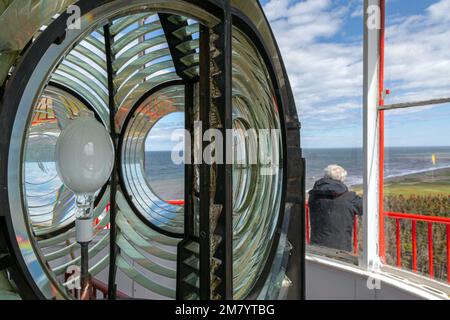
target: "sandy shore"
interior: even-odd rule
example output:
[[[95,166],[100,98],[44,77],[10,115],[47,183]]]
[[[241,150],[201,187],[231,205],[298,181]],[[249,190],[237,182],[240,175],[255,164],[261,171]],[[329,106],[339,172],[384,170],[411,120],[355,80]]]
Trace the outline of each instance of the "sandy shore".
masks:
[[[424,195],[429,194],[450,194],[450,168],[442,168],[423,172],[410,174],[397,177],[385,178],[385,194],[401,194],[405,195],[416,194],[420,194]],[[363,186],[359,185],[351,188],[357,192],[361,192]]]

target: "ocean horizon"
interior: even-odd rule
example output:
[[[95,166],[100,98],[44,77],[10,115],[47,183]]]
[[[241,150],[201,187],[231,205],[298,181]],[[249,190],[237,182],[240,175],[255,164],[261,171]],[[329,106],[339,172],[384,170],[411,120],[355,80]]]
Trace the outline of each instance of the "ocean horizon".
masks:
[[[450,146],[439,146],[435,147],[386,147],[385,152],[385,178],[392,178],[439,169],[450,168]],[[361,185],[363,178],[363,148],[305,148],[302,153],[306,160],[306,190],[311,189],[315,181],[323,177],[324,168],[331,164],[337,164],[343,166],[348,172],[346,183],[349,187]],[[171,159],[171,151],[147,151],[145,155],[144,168],[147,181],[152,190],[164,200],[175,200],[184,198],[184,166],[174,164]],[[26,164],[27,185],[33,189],[37,187],[42,188],[39,182],[43,182],[52,176],[52,190],[59,183],[51,153],[40,149],[39,156],[34,159],[29,157]],[[37,163],[36,159],[42,159]]]
[[[450,146],[439,146],[435,147],[385,147],[385,178],[392,178],[439,169],[450,168]],[[343,166],[348,172],[346,183],[349,186],[361,185],[363,181],[363,148],[305,148],[302,153],[306,160],[306,190],[311,189],[315,181],[319,179],[323,176],[325,167],[331,164],[337,164]],[[184,167],[173,165],[171,161],[171,151],[153,151],[147,152],[145,164],[145,168],[147,176],[152,181],[160,180],[160,184],[165,180],[174,180],[183,181],[184,175]]]
[[[450,168],[450,146],[438,146],[434,147],[426,146],[421,147],[385,147],[385,162],[384,167],[386,179],[404,176],[417,173],[426,172],[433,170],[446,168]],[[350,186],[362,185],[363,179],[363,148],[323,148],[311,149],[305,148],[303,152],[306,162],[306,190],[311,189],[315,181],[323,176],[325,167],[331,164],[336,164],[340,165],[346,169],[348,173],[346,184]]]

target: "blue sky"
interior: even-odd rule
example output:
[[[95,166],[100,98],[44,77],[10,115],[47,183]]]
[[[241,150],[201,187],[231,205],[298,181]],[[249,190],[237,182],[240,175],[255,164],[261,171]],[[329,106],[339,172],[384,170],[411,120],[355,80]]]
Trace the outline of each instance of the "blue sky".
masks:
[[[362,147],[362,26],[362,0],[261,0],[278,41],[291,81],[303,127],[302,133],[303,147]],[[450,0],[387,0],[386,81],[386,87],[391,89],[392,93],[387,99],[387,103],[401,102],[450,96]],[[446,131],[450,120],[450,105],[393,111],[386,114],[386,146],[450,145],[449,135]]]
[[[174,146],[176,146],[181,140],[176,141],[172,141],[172,134],[184,129],[184,113],[180,112],[176,112],[167,115],[159,120],[155,124],[150,131],[147,137],[145,147],[145,152],[154,151],[165,151],[169,150],[172,151]],[[182,136],[176,136],[180,139],[182,139]]]
[[[363,41],[362,0],[262,0],[263,7],[274,31],[288,71],[302,125],[302,144],[303,148],[362,147],[362,101]],[[450,97],[450,0],[387,0],[386,85],[392,92],[385,102],[390,103],[445,97]],[[390,111],[386,113],[386,146],[450,146],[450,135],[447,129],[450,122],[450,105]],[[174,145],[170,141],[170,130],[162,126],[153,133],[161,139],[153,139],[156,149],[169,149]],[[169,128],[183,127],[183,118],[181,114],[167,119]]]

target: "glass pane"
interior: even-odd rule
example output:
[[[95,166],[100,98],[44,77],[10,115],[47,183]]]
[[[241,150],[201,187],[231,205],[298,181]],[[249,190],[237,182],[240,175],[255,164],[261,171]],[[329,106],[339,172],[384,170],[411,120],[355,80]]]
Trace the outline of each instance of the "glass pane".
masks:
[[[349,261],[355,262],[361,237],[355,237],[354,229],[360,232],[361,228],[354,228],[354,221],[358,221],[361,211],[358,202],[362,201],[352,190],[361,194],[362,172],[362,112],[363,32],[362,4],[357,1],[327,1],[319,2],[313,1],[287,2],[266,1],[265,10],[279,43],[285,62],[293,89],[302,125],[302,146],[306,160],[306,186],[307,192],[314,188],[315,200],[309,214],[307,235],[309,243],[313,240],[315,245],[308,248],[319,254],[316,249],[332,249],[319,252],[336,256],[337,251],[341,251]],[[342,183],[333,179],[324,179],[324,170],[328,165],[341,165],[348,173],[347,179]],[[321,206],[328,206],[327,210],[320,209]],[[333,215],[327,215],[328,208]]]
[[[180,200],[184,201],[184,163],[176,164],[172,159],[172,152],[183,152],[184,148],[176,150],[179,141],[183,141],[183,137],[175,136],[178,132],[183,132],[184,128],[184,113],[177,112],[168,115],[160,119],[152,128],[148,134],[145,144],[145,155],[144,166],[146,177],[150,187],[158,197],[167,202],[172,203],[181,203]]]
[[[447,243],[446,239],[450,222],[450,135],[448,131],[448,123],[450,123],[450,104],[445,105],[406,109],[386,113],[386,130],[384,197],[384,231],[386,247],[386,264],[417,272],[447,282]]]
[[[69,94],[56,88],[48,87],[33,111],[31,126],[28,131],[27,143],[24,158],[24,191],[29,218],[36,234],[54,232],[74,221],[75,208],[74,193],[63,186],[56,169],[55,150],[57,141],[62,129],[66,127],[71,120],[78,116],[80,110],[87,109],[85,105]]]
[[[249,38],[236,28],[233,28],[233,123],[234,135],[233,194],[233,298],[237,300],[246,298],[262,275],[263,270],[268,262],[268,257],[274,243],[276,226],[279,222],[283,176],[283,154],[280,130],[281,122],[273,86],[268,71],[260,54]],[[286,238],[279,246],[286,247]],[[285,272],[279,268],[277,272]]]
[[[450,21],[448,17],[448,1],[438,0],[416,1],[402,0],[398,1],[387,1],[386,8],[386,43],[385,47],[386,63],[385,68],[386,86],[392,93],[386,97],[386,103],[393,103],[433,99],[450,97],[450,50]]]
[[[170,190],[169,186],[175,183],[172,179],[179,180],[178,185],[184,185],[183,166],[172,167],[171,151],[167,152],[166,150],[172,150],[173,143],[168,144],[171,140],[170,132],[177,128],[184,128],[184,86],[171,86],[148,97],[134,112],[126,128],[122,150],[122,161],[121,168],[126,188],[132,203],[142,216],[156,226],[167,231],[182,234],[184,230],[184,212],[183,207],[167,200],[179,200],[184,199],[184,188]],[[167,174],[171,169],[175,169],[172,176]],[[168,158],[168,162],[161,166],[161,162]],[[163,151],[158,156],[155,151]],[[170,177],[171,181],[164,181]],[[165,167],[163,172],[161,167]],[[165,176],[161,175],[164,171]]]
[[[73,266],[79,265],[80,255],[79,247],[75,238],[74,225],[76,209],[74,193],[64,186],[58,175],[56,167],[55,151],[57,140],[61,133],[73,120],[79,116],[80,111],[90,108],[76,97],[61,89],[50,85],[46,87],[32,111],[26,138],[22,165],[23,171],[23,200],[26,211],[26,215],[36,241],[36,245],[58,285],[66,286]],[[109,249],[109,233],[106,229],[109,222],[108,208],[109,196],[109,187],[96,193],[96,205],[93,216],[95,223],[94,239],[90,250],[91,274],[94,276],[107,267],[107,256],[101,260]]]

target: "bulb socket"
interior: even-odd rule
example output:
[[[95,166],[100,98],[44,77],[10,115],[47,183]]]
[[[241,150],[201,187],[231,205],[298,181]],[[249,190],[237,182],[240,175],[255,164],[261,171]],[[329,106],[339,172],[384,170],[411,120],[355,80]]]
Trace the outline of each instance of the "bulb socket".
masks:
[[[92,218],[88,218],[86,219],[76,219],[76,241],[79,243],[88,243],[92,241],[93,239],[93,220]]]

